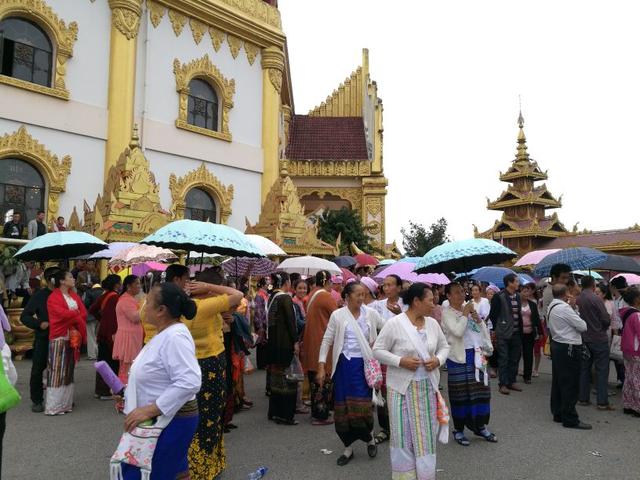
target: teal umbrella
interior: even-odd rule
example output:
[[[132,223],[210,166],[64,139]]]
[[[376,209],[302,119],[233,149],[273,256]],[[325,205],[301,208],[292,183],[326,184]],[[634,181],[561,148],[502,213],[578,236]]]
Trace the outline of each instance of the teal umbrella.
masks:
[[[436,247],[429,251],[415,266],[415,272],[420,273],[433,273],[466,272],[479,267],[498,264],[516,257],[516,253],[497,242],[487,239],[474,238],[467,240],[449,242]]]
[[[200,253],[218,254],[227,256],[248,257],[264,257],[262,251],[257,247],[240,231],[225,225],[208,222],[204,222],[193,220],[179,220],[170,223],[143,239],[140,243],[152,245],[174,250],[194,251]]]
[[[108,247],[108,244],[92,235],[84,232],[76,231],[65,231],[61,232],[53,232],[37,237],[21,248],[14,256],[23,261],[43,261],[64,260],[84,255],[88,255],[103,250]]]

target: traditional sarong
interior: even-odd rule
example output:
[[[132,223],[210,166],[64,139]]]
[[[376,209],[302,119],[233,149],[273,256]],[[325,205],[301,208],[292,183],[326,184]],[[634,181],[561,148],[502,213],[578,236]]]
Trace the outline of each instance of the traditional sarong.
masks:
[[[366,442],[371,441],[374,422],[373,418],[372,391],[367,384],[364,373],[364,362],[362,358],[353,358],[349,361],[344,355],[340,355],[333,378],[334,392],[334,416],[336,432],[346,447],[358,440]]]
[[[393,480],[434,480],[436,476],[436,441],[438,429],[436,395],[429,385],[429,378],[417,381],[412,379],[404,395],[392,389],[388,389],[388,400],[391,432],[390,449]]]
[[[226,359],[224,351],[221,355],[198,360],[202,374],[202,382],[201,389],[197,396],[199,419],[196,432],[188,452],[189,470],[191,478],[199,480],[211,480],[218,476],[226,467],[226,461],[223,438],[224,416],[227,396],[226,371]]]
[[[480,371],[479,382],[475,380],[475,353],[473,349],[466,349],[466,363],[462,364],[447,360],[448,376],[448,392],[455,431],[463,431],[466,426],[474,432],[478,432],[490,422],[490,400],[491,396],[490,387],[484,385],[484,374]]]
[[[623,389],[623,407],[626,409],[630,409],[640,413],[640,357],[633,357],[630,359],[626,357],[624,361],[625,371],[625,379]]]
[[[55,415],[67,413],[72,411],[74,387],[74,373],[75,363],[73,350],[67,337],[60,337],[50,341],[49,346],[48,369],[45,414],[50,415]]]
[[[297,390],[298,382],[291,382],[286,379],[285,371],[285,367],[276,365],[270,365],[271,376],[271,395],[269,399],[268,419],[272,419],[293,420],[295,414],[297,398]]]
[[[197,403],[191,400],[178,412],[169,424],[165,427],[160,435],[153,455],[151,471],[151,479],[168,480],[189,480],[189,465],[187,459],[187,452],[199,424]],[[141,480],[140,468],[126,464],[121,464],[122,471],[124,480]],[[199,479],[204,477],[191,477]]]

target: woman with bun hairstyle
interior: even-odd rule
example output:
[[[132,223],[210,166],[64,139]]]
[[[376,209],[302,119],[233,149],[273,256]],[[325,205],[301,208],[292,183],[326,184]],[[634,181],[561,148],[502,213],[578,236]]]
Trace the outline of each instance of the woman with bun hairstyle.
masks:
[[[200,480],[213,480],[227,467],[223,439],[225,408],[228,400],[227,361],[223,337],[223,313],[240,304],[243,294],[236,289],[220,285],[224,280],[222,274],[215,269],[210,268],[198,273],[198,281],[188,283],[187,287],[197,307],[197,313],[192,320],[185,323],[192,336],[195,346],[195,354],[202,374],[202,385],[197,396],[199,419],[197,429],[188,454],[190,478]]]
[[[271,394],[269,401],[268,419],[282,425],[298,425],[294,418],[296,410],[298,383],[287,380],[285,371],[291,364],[293,357],[299,353],[299,348],[295,314],[292,299],[289,293],[291,285],[289,275],[284,272],[277,272],[270,275],[271,282],[269,286],[270,298],[267,307],[268,331],[268,361],[271,374]]]
[[[342,292],[342,297],[346,305],[332,313],[320,349],[316,382],[323,383],[325,376],[325,366],[328,354],[332,350],[331,364],[332,368],[335,430],[345,447],[344,453],[336,460],[339,467],[349,463],[354,455],[351,445],[356,441],[360,440],[367,443],[367,452],[370,458],[377,456],[377,447],[372,435],[374,424],[372,402],[372,390],[367,383],[365,376],[365,359],[374,357],[370,347],[376,342],[379,317],[376,312],[364,306],[365,288],[358,280],[346,285]]]
[[[152,452],[151,465],[145,467],[145,476],[151,473],[151,477],[141,477],[163,479],[188,478],[187,452],[198,423],[198,407],[195,399],[201,385],[201,372],[195,354],[195,344],[189,331],[180,319],[193,319],[197,311],[196,304],[174,283],[165,283],[152,289],[148,295],[145,307],[145,320],[157,329],[157,333],[141,351],[134,361],[129,373],[129,382],[125,391],[125,414],[124,431],[131,433],[138,427],[152,426],[162,429],[155,446],[146,444],[143,448],[126,448],[127,436],[123,436],[118,449],[111,460],[111,479],[138,480],[142,471],[138,465],[145,465],[142,457]]]
[[[312,426],[332,425],[333,421],[329,418],[332,407],[332,400],[331,371],[327,369],[324,382],[318,384],[316,377],[318,370],[318,359],[323,338],[328,325],[331,314],[338,308],[337,304],[331,293],[332,288],[331,275],[327,270],[318,271],[315,277],[316,285],[309,295],[309,299],[306,306],[306,321],[303,341],[302,364],[308,375],[310,389]]]
[[[433,308],[433,293],[427,284],[418,282],[411,285],[403,294],[403,302],[408,307],[407,311],[387,321],[379,335],[373,349],[374,356],[382,363],[388,365],[386,381],[391,433],[390,448],[392,472],[392,478],[431,480],[436,479],[436,439],[445,444],[448,436],[447,418],[438,419],[438,407],[443,404],[438,389],[440,375],[439,368],[448,358],[449,346],[439,325],[431,316]]]

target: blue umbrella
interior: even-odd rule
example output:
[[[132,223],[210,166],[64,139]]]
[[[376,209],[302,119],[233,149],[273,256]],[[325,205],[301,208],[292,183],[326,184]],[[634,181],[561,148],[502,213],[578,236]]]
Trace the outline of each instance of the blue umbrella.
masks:
[[[497,264],[515,258],[518,254],[498,243],[488,239],[476,239],[449,242],[434,248],[428,252],[416,265],[415,271],[419,273],[433,273],[466,272],[475,268]]]
[[[520,284],[523,285],[529,283],[535,283],[535,281],[530,275],[522,273],[518,273],[518,276],[520,280]]]
[[[552,266],[556,264],[565,264],[569,266],[571,270],[588,270],[604,262],[608,257],[608,255],[598,250],[585,247],[579,247],[575,248],[570,248],[561,250],[544,258],[536,267],[533,274],[539,277],[549,277]]]
[[[476,281],[484,282],[498,286],[500,288],[504,288],[504,283],[503,279],[506,275],[515,273],[514,271],[508,268],[502,267],[482,267],[473,274],[471,278]]]
[[[335,263],[338,267],[347,268],[354,266],[357,262],[356,261],[353,257],[349,256],[338,256],[333,259],[333,263]]]
[[[179,220],[169,223],[144,239],[140,243],[153,245],[174,250],[195,251],[201,253],[216,253],[221,255],[247,257],[264,257],[263,253],[240,231],[225,225],[193,220]]]
[[[398,260],[399,263],[404,263],[404,262],[416,264],[424,257],[415,256],[417,257],[405,257]]]
[[[61,232],[52,232],[35,238],[26,245],[21,248],[14,256],[23,261],[43,261],[64,260],[84,255],[91,254],[106,248],[108,244],[92,235],[84,232],[76,231],[65,231]]]

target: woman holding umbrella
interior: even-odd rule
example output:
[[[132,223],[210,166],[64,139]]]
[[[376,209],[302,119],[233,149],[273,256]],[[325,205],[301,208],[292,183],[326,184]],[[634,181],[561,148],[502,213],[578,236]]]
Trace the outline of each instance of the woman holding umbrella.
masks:
[[[73,406],[74,380],[74,372],[75,364],[79,358],[80,346],[86,342],[86,322],[87,312],[81,299],[73,290],[76,281],[68,270],[61,270],[54,275],[54,284],[55,288],[47,300],[47,306],[49,318],[49,349],[48,376],[45,409],[45,415],[61,415],[72,411]]]

